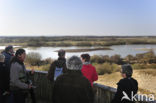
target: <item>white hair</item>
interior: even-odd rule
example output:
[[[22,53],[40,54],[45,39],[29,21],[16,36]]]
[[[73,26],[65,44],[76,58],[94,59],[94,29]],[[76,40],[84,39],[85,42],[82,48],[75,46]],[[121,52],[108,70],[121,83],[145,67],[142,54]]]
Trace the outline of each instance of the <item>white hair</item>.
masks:
[[[80,58],[76,56],[73,56],[69,58],[66,63],[67,67],[67,69],[72,70],[81,70],[82,68],[82,62]]]

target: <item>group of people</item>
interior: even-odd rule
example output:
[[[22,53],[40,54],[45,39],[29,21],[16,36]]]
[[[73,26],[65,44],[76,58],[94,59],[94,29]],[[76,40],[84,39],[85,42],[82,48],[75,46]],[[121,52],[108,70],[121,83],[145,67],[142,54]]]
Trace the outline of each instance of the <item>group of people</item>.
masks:
[[[13,46],[7,46],[4,51],[0,54],[0,103],[25,103],[25,99],[28,92],[32,91],[32,84],[30,80],[28,75],[29,75],[25,68],[24,61],[26,57],[26,53],[24,49],[18,49],[15,54],[13,50],[13,49]],[[35,103],[35,99],[33,99],[33,103]]]
[[[54,61],[51,65],[47,75],[47,78],[51,81],[51,85],[53,89],[52,103],[93,103],[94,101],[94,95],[96,91],[94,89],[94,84],[93,86],[94,81],[98,80],[98,75],[96,71],[96,68],[91,64],[90,59],[90,55],[88,54],[82,54],[80,57],[76,56],[72,56],[66,60],[65,56],[66,54],[65,50],[62,49],[58,51],[58,59]],[[32,103],[36,103],[35,97],[32,93],[32,91],[34,88],[30,79],[29,80],[29,75],[33,75],[34,72],[27,72],[24,63],[24,61],[26,57],[26,53],[24,49],[18,49],[15,54],[12,47],[14,46],[9,46],[5,48],[5,51],[0,54],[0,103],[25,103],[28,93],[31,93],[32,96]],[[133,71],[132,67],[128,64],[126,64],[121,66],[121,74],[123,78],[117,84],[117,91],[113,100],[112,99],[112,103],[132,103],[134,102],[126,99],[123,99],[124,94],[122,93],[126,93],[128,97],[132,97],[131,92],[133,92],[135,96],[138,90],[138,84],[136,80],[132,78]]]
[[[59,56],[58,60],[54,61],[51,66],[48,73],[48,79],[51,80],[52,84],[54,84],[53,93],[53,103],[92,103],[94,99],[93,86],[93,82],[97,80],[98,78],[98,76],[95,67],[91,65],[90,60],[90,58],[89,54],[82,54],[81,56],[81,60],[79,57],[75,56],[73,56],[66,61],[65,56],[65,51],[63,50],[59,50],[58,52],[58,56]],[[58,70],[61,70],[63,74],[59,73],[60,71]],[[59,74],[61,75],[58,75]]]

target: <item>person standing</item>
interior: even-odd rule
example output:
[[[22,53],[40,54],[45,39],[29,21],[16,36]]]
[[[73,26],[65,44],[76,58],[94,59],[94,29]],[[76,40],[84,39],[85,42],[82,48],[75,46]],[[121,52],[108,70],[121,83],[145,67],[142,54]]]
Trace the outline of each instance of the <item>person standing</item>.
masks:
[[[2,54],[0,54],[0,103],[8,103],[9,95],[9,77],[8,79],[9,75],[8,77],[9,73],[9,72],[6,68],[6,66],[4,62],[5,58],[6,57]]]
[[[80,58],[76,56],[73,56],[67,60],[67,72],[57,78],[54,84],[53,97],[53,103],[93,103],[94,97],[93,91],[89,81],[88,80],[88,79],[83,76],[81,72],[82,64],[82,62]]]
[[[8,45],[2,53],[5,57],[5,61],[4,61],[7,66],[9,66],[9,64],[11,60],[14,55],[13,46],[9,45],[9,47]]]
[[[117,86],[117,91],[114,98],[111,103],[135,103],[135,101],[133,101],[129,100],[133,97],[132,96],[136,94],[137,94],[138,88],[138,84],[137,79],[136,81],[133,77],[132,79],[133,70],[131,66],[132,65],[127,64],[123,64],[125,65],[122,65],[121,74],[121,76],[124,78],[122,79],[117,83],[118,87]],[[132,94],[133,92],[133,95]]]
[[[8,45],[2,53],[5,57],[4,63],[6,67],[7,68],[5,68],[8,73],[7,77],[8,75],[8,77],[5,78],[10,78],[9,71],[10,73],[10,62],[13,57],[14,57],[14,52],[13,47],[14,46],[10,45],[9,46]],[[7,90],[9,91],[9,95],[8,97],[9,101],[8,99],[9,102],[7,103],[13,103],[13,95],[10,91],[11,90]],[[9,80],[8,81],[9,83]]]
[[[57,60],[56,60],[52,63],[48,72],[48,75],[47,76],[50,81],[53,82],[57,79],[57,77],[66,72],[67,69],[66,66],[65,51],[62,49],[58,51],[58,56],[59,56]]]
[[[25,57],[26,59],[26,54],[24,49],[18,49],[16,52],[15,57],[11,60],[10,73],[10,90],[12,91],[14,99],[14,103],[25,103],[25,99],[27,94],[32,87],[32,84],[29,84],[28,76],[24,63]]]
[[[93,86],[93,82],[97,80],[98,80],[98,75],[95,68],[90,62],[90,55],[88,54],[82,54],[81,57],[81,59],[83,63],[82,69],[81,70],[83,75],[90,81],[91,85],[92,86]]]

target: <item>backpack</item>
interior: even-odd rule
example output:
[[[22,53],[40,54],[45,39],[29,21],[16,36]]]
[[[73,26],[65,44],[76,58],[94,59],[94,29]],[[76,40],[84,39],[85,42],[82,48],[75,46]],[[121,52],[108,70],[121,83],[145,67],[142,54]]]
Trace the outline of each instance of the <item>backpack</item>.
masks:
[[[57,77],[61,75],[62,73],[63,75],[63,68],[59,68],[57,67],[55,68],[54,77],[54,81],[56,81]]]

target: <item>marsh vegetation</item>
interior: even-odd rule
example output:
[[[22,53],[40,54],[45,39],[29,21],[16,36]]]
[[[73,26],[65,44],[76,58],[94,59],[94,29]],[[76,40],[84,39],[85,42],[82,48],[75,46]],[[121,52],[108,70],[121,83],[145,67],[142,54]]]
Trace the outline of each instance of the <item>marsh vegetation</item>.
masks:
[[[104,36],[82,36],[74,36],[76,37],[69,36],[65,36],[63,37],[1,37],[0,40],[0,45],[10,45],[8,44],[14,45],[32,47],[50,46],[56,46],[54,47],[63,46],[108,46],[117,45],[134,44],[156,44],[156,37],[128,37],[118,36],[114,37]]]

